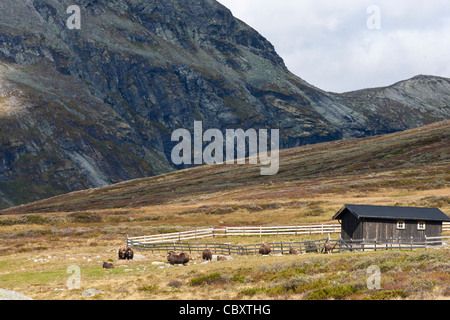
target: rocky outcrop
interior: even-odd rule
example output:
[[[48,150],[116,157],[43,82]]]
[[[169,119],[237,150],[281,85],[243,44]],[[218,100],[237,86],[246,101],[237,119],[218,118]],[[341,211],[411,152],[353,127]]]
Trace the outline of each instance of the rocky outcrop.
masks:
[[[286,148],[312,143],[398,131],[450,118],[450,81],[444,78],[419,77],[386,88],[365,90],[340,95],[322,91],[289,72],[271,44],[263,37],[243,22],[233,17],[230,11],[216,1],[157,0],[143,1],[113,0],[81,1],[81,30],[70,30],[66,27],[68,0],[41,0],[37,1],[11,1],[0,4],[0,208],[36,200],[71,191],[102,186],[126,180],[168,172],[177,169],[170,161],[170,154],[174,143],[170,141],[171,132],[179,128],[193,129],[194,120],[203,121],[204,129],[213,128],[261,128],[280,129],[281,147]]]

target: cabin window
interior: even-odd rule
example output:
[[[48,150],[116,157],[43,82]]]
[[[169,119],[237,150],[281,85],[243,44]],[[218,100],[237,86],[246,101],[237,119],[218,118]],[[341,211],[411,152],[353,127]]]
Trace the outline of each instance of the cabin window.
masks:
[[[425,222],[421,221],[419,222],[418,223],[418,230],[425,230],[426,228],[426,226]]]
[[[405,228],[405,222],[403,221],[397,221],[397,229],[402,230],[406,229]]]

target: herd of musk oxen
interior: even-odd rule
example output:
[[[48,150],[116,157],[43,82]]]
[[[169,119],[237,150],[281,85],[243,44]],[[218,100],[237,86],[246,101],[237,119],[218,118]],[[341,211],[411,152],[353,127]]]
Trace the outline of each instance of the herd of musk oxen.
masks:
[[[190,260],[189,254],[182,252],[183,253],[178,253],[174,251],[169,251],[167,254],[167,261],[172,265],[186,265]],[[118,256],[119,260],[133,260],[134,252],[132,248],[128,246],[125,246],[120,248],[118,252]],[[202,253],[202,259],[206,261],[210,261],[213,259],[213,255],[212,251],[207,247]],[[259,254],[263,255],[267,255],[271,253],[271,247],[265,243],[260,246],[259,250]],[[321,251],[330,254],[335,246],[332,247],[330,244],[325,244]],[[114,264],[111,262],[103,262],[103,268],[108,269],[114,268]],[[217,259],[219,261],[227,260],[227,257],[219,255],[218,254]],[[291,247],[289,251],[290,254],[298,254],[297,250]]]

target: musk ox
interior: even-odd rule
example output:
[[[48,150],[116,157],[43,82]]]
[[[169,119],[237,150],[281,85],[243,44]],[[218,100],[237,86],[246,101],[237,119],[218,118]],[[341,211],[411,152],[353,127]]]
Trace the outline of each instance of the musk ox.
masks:
[[[169,251],[167,257],[168,262],[172,265],[179,264],[181,264],[186,265],[189,261],[189,255],[185,253],[177,254],[175,252],[171,251]]]
[[[103,268],[107,269],[111,269],[115,267],[114,266],[112,262],[103,262]]]
[[[261,245],[261,246],[259,250],[259,254],[266,255],[268,255],[271,251],[271,249],[269,245],[268,244],[265,244]]]
[[[337,243],[337,241],[334,246],[330,246],[332,245],[328,243],[324,245],[323,249],[321,251],[326,253],[331,254],[335,247],[336,247]]]
[[[205,260],[212,260],[212,252],[211,250],[207,248],[207,249],[204,250],[202,254],[202,259]]]
[[[291,247],[289,251],[290,254],[294,255],[298,254],[298,250],[297,250],[292,247]]]
[[[125,246],[120,248],[118,253],[119,259],[120,260],[132,260],[134,255],[134,253],[131,247],[127,247]]]

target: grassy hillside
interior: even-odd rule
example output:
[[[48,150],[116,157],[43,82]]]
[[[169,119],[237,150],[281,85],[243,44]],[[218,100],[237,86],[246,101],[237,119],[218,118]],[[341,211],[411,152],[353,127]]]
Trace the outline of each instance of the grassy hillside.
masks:
[[[142,260],[117,262],[117,249],[125,243],[126,235],[140,235],[183,230],[195,227],[237,225],[279,225],[329,221],[334,213],[345,203],[439,207],[445,213],[450,214],[450,120],[419,129],[378,137],[321,144],[282,151],[280,173],[272,177],[261,177],[257,165],[231,166],[227,165],[205,166],[151,178],[131,181],[108,187],[77,192],[3,211],[0,220],[0,281],[2,288],[18,291],[38,299],[80,299],[84,290],[94,288],[104,292],[93,299],[348,299],[447,299],[449,295],[449,249],[381,252],[347,253],[328,255],[314,253],[296,256],[237,256],[231,261],[200,264],[201,258],[196,254],[188,267],[161,268],[152,262],[164,262],[164,254],[140,252]],[[365,285],[367,278],[366,268],[371,265],[379,266],[382,273],[381,290],[370,291]],[[66,290],[67,268],[70,264],[81,267],[82,289]],[[217,242],[259,243],[277,240],[294,241],[296,237],[211,239]],[[102,261],[112,260],[117,267],[111,270],[102,269]]]
[[[419,203],[402,203],[400,195],[429,194],[431,190],[446,190],[449,185],[450,163],[450,120],[429,126],[394,134],[361,139],[347,140],[320,144],[280,151],[280,170],[276,176],[261,176],[259,167],[254,165],[223,165],[203,166],[150,178],[134,180],[103,188],[87,190],[68,194],[2,211],[2,214],[16,214],[62,212],[97,211],[105,213],[120,209],[121,213],[138,213],[157,207],[182,215],[195,213],[218,214],[222,211],[229,213],[236,211],[265,211],[277,208],[288,208],[301,209],[304,199],[316,199],[338,195],[343,201],[334,201],[333,209],[342,205],[345,198],[358,198],[363,202],[367,195],[397,193],[398,204],[448,206],[447,200],[434,199],[430,198]],[[326,218],[319,209],[315,211],[313,207],[321,207],[320,203],[309,204],[311,213]],[[392,198],[388,202],[392,204]]]

